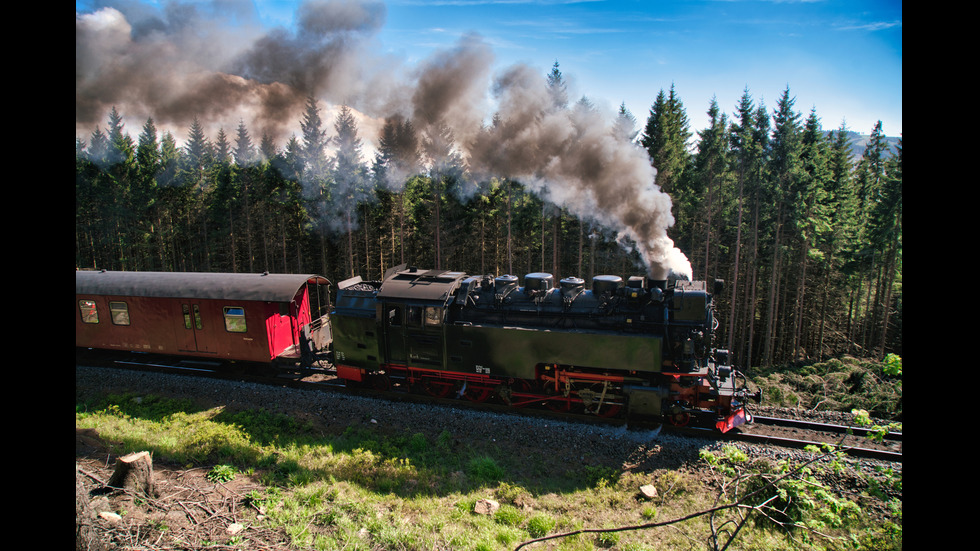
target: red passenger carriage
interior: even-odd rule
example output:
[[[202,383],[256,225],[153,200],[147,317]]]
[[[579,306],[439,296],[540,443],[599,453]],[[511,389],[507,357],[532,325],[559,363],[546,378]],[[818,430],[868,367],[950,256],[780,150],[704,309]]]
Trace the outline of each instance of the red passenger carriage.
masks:
[[[76,271],[76,346],[80,347],[214,358],[224,360],[266,362],[309,362],[317,350],[325,350],[330,343],[329,308],[329,281],[318,275],[149,272]]]

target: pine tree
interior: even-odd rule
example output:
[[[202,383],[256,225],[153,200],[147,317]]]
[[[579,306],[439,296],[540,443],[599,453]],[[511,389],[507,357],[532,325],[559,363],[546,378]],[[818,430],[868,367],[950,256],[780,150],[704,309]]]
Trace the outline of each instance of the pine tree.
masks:
[[[771,244],[771,277],[767,301],[767,322],[763,344],[762,365],[771,365],[777,352],[776,345],[780,341],[776,332],[784,328],[778,325],[781,309],[784,305],[783,293],[786,289],[785,284],[789,274],[785,269],[784,249],[786,236],[786,225],[790,215],[790,201],[797,189],[801,176],[800,150],[801,146],[800,114],[794,109],[795,98],[791,98],[787,87],[779,100],[776,111],[773,116],[773,131],[769,172],[772,184],[769,189],[772,203],[775,207],[773,234]]]
[[[872,244],[881,251],[883,269],[878,303],[883,311],[879,340],[875,356],[880,359],[889,351],[901,354],[901,326],[892,328],[893,311],[901,324],[901,277],[902,255],[902,143],[900,139],[896,148],[896,154],[886,161],[885,174],[879,199],[872,211],[873,219]]]
[[[329,205],[337,199],[333,195],[332,184],[329,180],[332,169],[325,150],[330,141],[326,136],[317,101],[313,96],[309,96],[301,126],[303,137],[301,156],[304,170],[300,179],[312,210],[312,216],[315,220],[318,215],[322,216],[316,225],[321,233],[320,238],[321,243],[326,241],[329,220],[322,217]],[[327,257],[321,256],[321,264],[327,266]],[[325,255],[325,247],[321,246],[321,255]],[[290,152],[287,145],[287,157]]]
[[[796,298],[794,309],[793,360],[800,359],[806,346],[804,340],[807,329],[804,325],[808,313],[806,309],[809,285],[807,279],[812,257],[819,259],[822,250],[815,247],[830,230],[829,214],[827,210],[827,190],[830,185],[832,174],[830,163],[830,151],[814,108],[807,119],[801,140],[802,144],[800,158],[803,173],[800,184],[792,200],[794,226],[798,260],[794,271],[797,275]]]
[[[241,167],[245,167],[253,164],[256,160],[256,152],[247,128],[243,120],[241,120],[237,130],[234,150],[233,152],[234,162]]]
[[[626,142],[632,143],[636,138],[639,132],[636,128],[636,118],[626,107],[623,101],[618,110],[616,118],[613,127],[613,134],[616,138]]]
[[[270,134],[264,133],[260,141],[259,149],[262,159],[267,162],[273,161],[279,153],[278,148]]]
[[[231,146],[226,133],[224,132],[223,128],[220,128],[214,144],[214,157],[215,162],[223,164],[231,164],[233,161]]]
[[[442,124],[434,132],[424,137],[423,148],[429,164],[429,175],[434,213],[433,229],[434,251],[433,250],[435,269],[442,269],[442,207],[444,191],[453,185],[458,185],[463,178],[465,169],[463,159],[456,145],[454,133],[448,125]]]
[[[156,205],[158,191],[157,176],[162,169],[161,154],[157,139],[157,131],[152,118],[148,118],[139,137],[136,153],[137,175],[133,186],[132,203],[139,226],[138,246],[140,247],[139,257],[144,269],[157,267],[163,263],[162,248],[158,242],[159,236],[158,229],[160,225]],[[155,261],[150,250],[150,244],[157,242],[157,258]]]
[[[552,99],[552,104],[554,109],[559,110],[565,109],[568,104],[567,86],[560,70],[558,61],[556,59],[551,71],[547,77],[547,87]]]
[[[92,162],[99,165],[103,165],[107,162],[106,158],[108,154],[109,144],[108,136],[97,126],[93,132],[87,150],[87,158]]]
[[[245,225],[245,251],[248,264],[247,272],[255,272],[254,265],[255,256],[253,247],[252,222],[252,195],[255,184],[260,178],[261,169],[256,166],[257,157],[255,149],[243,119],[238,126],[233,154],[234,161],[236,166],[235,177],[240,181]]]
[[[656,184],[665,192],[671,193],[674,184],[682,178],[690,163],[690,154],[688,150],[688,141],[691,137],[688,119],[681,101],[672,85],[669,94],[660,91],[650,111],[641,141],[642,145],[646,148],[652,163],[658,169]]]
[[[108,211],[107,216],[112,222],[113,256],[117,269],[137,269],[136,251],[134,247],[138,240],[135,229],[136,217],[132,204],[133,184],[137,177],[137,171],[134,141],[124,129],[122,117],[113,106],[109,114],[108,127],[108,145],[104,175],[107,179],[104,189],[111,198],[104,206]]]
[[[311,96],[307,99],[306,109],[301,125],[303,140],[302,158],[305,166],[304,175],[305,183],[313,187],[314,193],[321,193],[331,167],[326,154],[326,148],[329,143],[320,114],[320,109],[315,98]]]
[[[832,295],[841,292],[838,290],[848,288],[844,263],[846,252],[852,249],[849,243],[855,238],[855,196],[852,177],[853,163],[846,125],[843,121],[838,129],[829,133],[827,141],[830,145],[828,164],[830,179],[826,188],[830,230],[825,234],[822,245],[825,269],[817,342],[819,356],[822,360],[826,350],[831,347],[826,338],[828,326],[836,317],[831,305]]]
[[[182,258],[180,223],[185,218],[183,214],[184,204],[182,200],[185,195],[177,182],[181,161],[181,151],[172,133],[166,132],[161,139],[160,152],[160,170],[157,176],[159,204],[159,213],[161,224],[161,257],[162,269],[172,271],[177,270]]]
[[[190,269],[197,270],[210,271],[211,261],[211,252],[209,243],[206,210],[211,187],[206,177],[206,171],[210,167],[213,157],[211,144],[199,120],[195,116],[189,130],[189,136],[184,146],[180,174],[181,185],[186,189],[194,205],[185,210],[188,220],[188,233],[194,225],[199,227],[197,237],[188,236]]]
[[[336,136],[334,140],[338,146],[332,162],[335,207],[344,218],[348,240],[347,271],[350,278],[355,275],[353,235],[356,213],[359,203],[371,199],[366,184],[366,167],[362,159],[361,144],[353,114],[347,105],[341,107],[334,125]],[[365,251],[365,263],[369,257],[369,252]]]
[[[762,163],[761,145],[756,140],[754,129],[756,124],[754,103],[746,88],[740,99],[737,109],[737,120],[732,122],[730,130],[730,142],[732,150],[732,160],[737,186],[734,255],[732,263],[732,279],[729,287],[731,296],[727,336],[727,348],[735,353],[735,361],[742,365],[746,355],[741,348],[735,348],[736,336],[736,320],[741,318],[739,314],[751,311],[742,296],[750,296],[743,289],[748,287],[742,282],[742,253],[744,221],[746,217],[745,207],[747,188],[752,188],[759,167]],[[747,340],[748,322],[739,326],[739,341]],[[747,268],[751,268],[750,264],[746,263]]]
[[[856,313],[861,312],[861,323],[856,328],[860,333],[851,337],[864,349],[870,348],[876,340],[874,332],[879,325],[880,310],[875,297],[879,295],[882,270],[881,244],[872,242],[875,229],[874,211],[879,200],[885,176],[885,153],[887,146],[881,130],[881,121],[878,121],[873,129],[855,173],[857,192],[857,217],[860,222],[857,246],[852,257],[862,276],[862,280],[855,292]]]
[[[713,244],[713,237],[717,232],[715,225],[720,223],[721,214],[725,208],[723,194],[731,178],[729,162],[728,120],[726,114],[721,113],[716,100],[712,98],[707,113],[709,117],[709,126],[700,132],[697,151],[693,161],[691,178],[675,187],[674,201],[684,207],[680,211],[688,213],[685,220],[679,220],[677,225],[680,232],[686,227],[693,252],[695,243],[701,243],[704,251],[702,264],[703,280],[710,280],[709,274],[713,272],[717,275],[717,268],[712,271],[711,260],[711,251]]]

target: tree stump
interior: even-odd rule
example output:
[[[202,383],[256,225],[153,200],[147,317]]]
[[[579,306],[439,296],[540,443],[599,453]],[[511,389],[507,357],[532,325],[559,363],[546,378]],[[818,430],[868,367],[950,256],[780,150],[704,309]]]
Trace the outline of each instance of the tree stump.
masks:
[[[152,458],[148,451],[132,453],[117,459],[114,472],[106,486],[124,489],[139,495],[152,497],[153,487],[153,475]]]

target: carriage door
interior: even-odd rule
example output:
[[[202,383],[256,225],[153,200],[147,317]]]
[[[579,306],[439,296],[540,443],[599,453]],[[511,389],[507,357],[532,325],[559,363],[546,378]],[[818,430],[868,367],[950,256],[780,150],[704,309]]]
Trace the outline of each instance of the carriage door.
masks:
[[[206,327],[208,327],[204,319],[199,305],[191,303],[181,303],[180,308],[179,325],[177,329],[177,348],[183,352],[210,352],[210,340],[207,336]]]

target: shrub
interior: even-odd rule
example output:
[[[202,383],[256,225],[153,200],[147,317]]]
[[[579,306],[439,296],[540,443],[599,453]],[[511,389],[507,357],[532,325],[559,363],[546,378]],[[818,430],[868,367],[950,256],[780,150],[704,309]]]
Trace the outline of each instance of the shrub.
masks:
[[[505,477],[505,470],[497,464],[496,460],[488,456],[480,456],[470,460],[467,466],[467,472],[468,476],[477,481],[484,482],[495,482]]]
[[[537,514],[529,519],[527,525],[527,530],[531,537],[536,538],[545,536],[553,530],[557,523],[555,519],[546,514]]]

